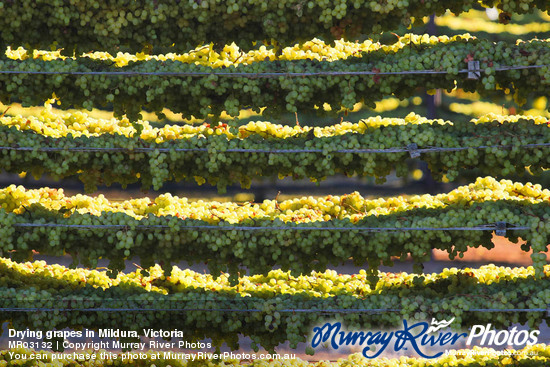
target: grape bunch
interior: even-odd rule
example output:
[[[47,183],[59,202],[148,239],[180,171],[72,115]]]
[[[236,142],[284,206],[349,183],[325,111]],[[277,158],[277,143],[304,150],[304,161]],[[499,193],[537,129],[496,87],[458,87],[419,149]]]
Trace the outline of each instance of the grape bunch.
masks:
[[[166,330],[178,330],[193,339],[212,338],[215,345],[231,340],[232,348],[239,348],[232,336],[237,332],[250,337],[259,345],[269,350],[288,340],[294,349],[298,343],[305,341],[313,326],[322,324],[329,319],[336,319],[350,329],[365,330],[400,327],[404,318],[410,322],[455,318],[452,328],[458,330],[477,324],[492,323],[495,328],[505,328],[515,323],[528,323],[531,328],[535,328],[548,319],[544,312],[511,312],[506,309],[541,309],[550,301],[550,267],[546,266],[543,278],[535,280],[534,268],[508,268],[489,265],[476,269],[445,269],[440,273],[426,274],[420,277],[413,274],[378,273],[380,280],[376,286],[368,285],[368,274],[362,270],[358,274],[344,275],[328,270],[295,277],[283,270],[273,270],[265,275],[240,276],[235,284],[231,284],[231,274],[221,274],[216,280],[214,276],[174,267],[167,277],[160,265],[127,274],[120,274],[113,280],[103,271],[84,269],[71,269],[58,265],[49,265],[42,261],[30,263],[15,263],[6,259],[0,259],[0,307],[39,308],[67,310],[71,312],[52,312],[38,311],[31,313],[3,312],[0,321],[10,321],[14,327],[47,330],[66,327],[98,329],[116,326],[122,330],[133,330],[143,334],[143,329]],[[400,309],[400,312],[358,313],[335,312],[327,315],[322,312],[293,313],[292,309],[313,309],[319,310]],[[139,312],[130,311],[102,313],[90,312],[84,309],[95,308],[136,308]],[[504,311],[493,313],[468,311],[468,309],[498,308]],[[220,309],[248,310],[262,310],[259,312],[221,312]],[[146,311],[152,307],[160,311]],[[181,310],[168,312],[162,309]]]
[[[182,52],[193,48],[200,44],[212,42],[219,47],[234,41],[243,48],[253,48],[256,43],[273,42],[284,45],[317,37],[330,41],[341,38],[354,39],[367,35],[410,25],[412,16],[421,23],[422,18],[435,13],[440,15],[449,10],[456,14],[471,10],[479,5],[477,0],[428,1],[420,0],[391,1],[351,0],[326,1],[320,0],[282,0],[276,3],[268,0],[238,0],[227,2],[210,0],[182,1],[165,0],[140,2],[125,0],[112,1],[105,3],[100,1],[74,0],[69,4],[62,1],[21,0],[0,2],[0,26],[3,30],[0,42],[4,45],[18,46],[27,45],[33,48],[49,49],[53,47],[60,48],[67,54],[102,50],[112,52],[122,51],[139,52]],[[489,7],[497,6],[501,11],[523,14],[535,9],[550,10],[548,3],[542,0],[481,0],[482,5]]]
[[[424,36],[403,38],[393,50],[381,47],[362,53],[362,57],[350,57],[334,61],[311,59],[283,60],[264,60],[222,68],[172,60],[153,59],[131,62],[126,66],[118,67],[110,59],[93,59],[86,57],[47,60],[30,58],[24,60],[0,59],[0,70],[9,70],[23,74],[0,74],[0,99],[2,103],[21,102],[25,105],[41,105],[54,94],[59,98],[62,108],[91,108],[111,106],[118,117],[126,114],[131,121],[137,120],[143,109],[159,113],[165,108],[189,118],[217,117],[224,111],[236,117],[240,109],[248,107],[259,113],[265,106],[264,114],[278,115],[283,112],[322,113],[321,107],[327,102],[335,112],[344,109],[351,110],[358,101],[374,107],[374,102],[392,94],[401,99],[411,97],[418,88],[451,90],[457,87],[469,91],[478,91],[482,97],[500,90],[509,93],[514,90],[514,99],[521,104],[528,95],[546,96],[550,79],[550,68],[546,67],[498,71],[504,67],[549,65],[550,61],[549,42],[537,39],[514,44],[475,39],[468,35],[451,37]],[[467,61],[473,59],[480,61],[483,77],[470,81],[462,71],[467,69]],[[59,74],[64,72],[112,72],[120,75],[85,74],[81,75]],[[410,71],[436,70],[441,74],[398,74]],[[185,73],[181,76],[146,74],[139,73]],[[343,71],[362,74],[329,75]],[[269,77],[258,77],[263,73],[276,73]],[[55,74],[25,74],[38,71]],[[292,76],[287,73],[294,73],[300,77]]]
[[[358,193],[320,198],[306,197],[285,201],[267,200],[260,204],[252,203],[243,204],[198,201],[194,203],[165,193],[152,201],[147,198],[111,203],[101,195],[95,198],[80,195],[65,197],[62,190],[48,189],[28,190],[13,185],[0,191],[0,219],[4,225],[0,230],[3,239],[0,252],[15,259],[29,259],[34,250],[44,255],[71,254],[75,261],[94,268],[100,258],[110,259],[109,268],[115,271],[124,269],[124,260],[139,257],[143,268],[162,262],[168,273],[171,263],[182,260],[191,264],[207,262],[213,275],[225,270],[235,275],[245,267],[252,274],[264,274],[277,265],[296,274],[325,269],[329,264],[338,265],[352,258],[357,266],[368,264],[372,281],[376,282],[376,271],[381,264],[392,265],[394,257],[405,258],[410,254],[416,263],[429,260],[432,248],[448,251],[450,259],[461,255],[470,247],[493,247],[490,230],[474,231],[447,228],[484,226],[506,221],[509,227],[505,237],[517,243],[519,236],[527,242],[521,246],[524,251],[534,250],[532,257],[537,274],[541,275],[550,234],[550,191],[538,185],[522,184],[488,177],[478,179],[475,184],[460,187],[447,194],[365,200]],[[361,228],[388,228],[392,230],[371,231]],[[422,229],[434,227],[442,229],[433,231]]]
[[[248,188],[252,179],[263,177],[320,180],[338,174],[376,177],[382,183],[395,167],[398,176],[408,176],[409,145],[415,144],[421,149],[437,147],[445,150],[425,151],[419,158],[427,162],[435,179],[455,180],[460,169],[477,168],[496,177],[522,173],[528,165],[532,173],[538,175],[550,167],[550,146],[544,146],[550,139],[550,130],[545,117],[487,115],[469,122],[452,122],[440,120],[430,120],[411,113],[405,119],[373,117],[356,123],[344,122],[322,128],[280,125],[262,121],[252,122],[238,127],[225,124],[181,125],[165,125],[158,129],[145,120],[132,123],[127,119],[95,119],[82,112],[68,113],[54,112],[48,104],[39,116],[0,117],[0,169],[15,173],[27,172],[38,179],[43,173],[59,179],[75,175],[83,182],[87,191],[94,191],[98,185],[115,183],[128,184],[140,181],[142,188],[160,190],[165,182],[185,180],[204,184],[217,185],[219,191],[224,192],[227,185],[238,183]],[[385,150],[400,149],[394,153]]]

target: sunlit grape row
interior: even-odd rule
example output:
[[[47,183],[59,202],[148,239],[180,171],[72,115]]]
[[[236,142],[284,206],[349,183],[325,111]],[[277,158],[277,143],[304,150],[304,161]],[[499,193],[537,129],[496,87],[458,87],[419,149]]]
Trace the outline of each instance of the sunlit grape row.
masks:
[[[92,118],[109,120],[114,117],[113,111],[101,109],[92,109],[91,111],[78,109],[57,109],[55,99],[46,101],[43,106],[36,106],[24,107],[19,103],[13,103],[5,105],[0,102],[0,113],[4,116],[13,116],[30,117],[43,115],[45,109],[50,109],[58,116],[68,113],[74,114],[77,113],[83,113]],[[161,121],[166,124],[186,124],[199,125],[211,120],[205,119],[197,119],[195,118],[187,119],[164,108],[160,116],[155,113],[144,111],[141,112],[143,119],[157,125]],[[244,120],[254,118],[258,119],[262,112],[258,113],[249,110],[241,110],[238,117],[234,118],[229,116],[224,112],[220,115],[220,121],[224,121],[230,123],[236,122],[240,123]],[[358,108],[363,107],[359,103]],[[52,109],[52,103],[54,106]]]
[[[452,37],[429,37],[425,34],[414,44],[403,38],[410,47],[397,46],[397,51],[374,50],[357,57],[334,61],[303,60],[261,61],[224,68],[182,63],[174,60],[154,60],[134,62],[123,68],[113,65],[113,61],[84,58],[46,61],[37,59],[17,60],[8,59],[0,61],[0,69],[23,73],[36,71],[59,72],[130,72],[207,73],[204,75],[184,76],[134,75],[0,74],[0,101],[4,103],[21,102],[25,105],[41,105],[54,94],[60,98],[62,108],[91,108],[112,105],[116,116],[126,114],[134,122],[143,109],[159,113],[166,108],[185,117],[206,117],[211,114],[217,117],[223,110],[232,116],[237,116],[242,108],[251,108],[257,112],[265,106],[264,113],[278,114],[285,112],[315,113],[323,111],[315,108],[328,103],[334,112],[343,108],[351,110],[358,101],[374,108],[376,101],[392,94],[401,99],[409,97],[419,88],[452,90],[457,87],[470,91],[476,90],[482,95],[499,90],[509,93],[513,90],[515,99],[521,104],[527,95],[546,95],[550,78],[550,67],[518,70],[496,71],[498,67],[550,65],[549,41],[535,40],[515,45],[505,42],[496,43],[472,38],[468,35]],[[460,70],[467,69],[467,60],[480,60],[482,73],[480,79],[470,80]],[[305,77],[282,76],[263,78],[242,76],[226,77],[235,73],[304,73]],[[378,73],[412,71],[437,70],[443,74],[416,74],[378,75]],[[375,74],[347,75],[308,75],[329,72],[366,72]],[[214,71],[223,75],[210,74]]]
[[[313,326],[322,324],[330,319],[341,321],[350,329],[368,330],[401,325],[403,319],[413,322],[455,317],[452,328],[463,330],[474,324],[490,322],[496,327],[505,328],[514,323],[528,323],[533,328],[546,318],[544,312],[510,312],[506,309],[544,309],[550,300],[550,267],[546,265],[544,277],[535,281],[533,268],[508,268],[489,265],[476,269],[444,269],[442,273],[427,274],[421,277],[404,273],[379,273],[380,280],[375,287],[370,288],[366,271],[350,275],[337,274],[334,270],[295,277],[281,270],[270,271],[267,275],[241,276],[232,286],[229,274],[222,274],[217,280],[212,276],[174,267],[168,277],[158,265],[147,270],[147,274],[140,270],[111,279],[103,271],[75,269],[38,262],[18,264],[6,259],[0,259],[0,308],[59,308],[62,312],[36,312],[25,314],[3,311],[0,320],[14,322],[13,327],[47,330],[63,327],[99,329],[110,323],[123,330],[135,330],[142,333],[142,329],[185,330],[192,337],[213,337],[215,343],[222,342],[236,332],[249,336],[264,348],[271,348],[289,339],[292,347],[305,340]],[[399,309],[400,312],[357,313],[335,312],[291,312],[304,309],[331,310],[374,310]],[[141,312],[112,312],[107,313],[85,312],[89,308],[137,309]],[[505,310],[497,313],[471,312],[468,309],[493,309]],[[234,312],[221,310],[249,310],[245,312]],[[146,312],[153,307],[156,311]]]
[[[550,32],[550,24],[548,23],[534,22],[526,24],[503,24],[488,20],[482,15],[478,14],[474,21],[472,18],[458,17],[451,14],[446,14],[445,16],[437,17],[435,20],[435,24],[440,27],[446,27],[456,31],[462,31],[467,30],[471,33],[483,32],[488,33],[508,33],[517,36],[533,33],[545,33]]]
[[[501,99],[497,102],[480,101],[480,96],[476,93],[464,93],[457,90],[447,94],[450,98],[448,107],[451,111],[472,117],[483,116],[489,113],[493,113],[501,115],[516,115],[518,108],[511,102],[511,98]],[[532,100],[529,105],[522,107],[522,115],[527,116],[536,116],[550,118],[550,113],[547,109],[549,105],[547,97],[543,96]]]
[[[120,68],[134,62],[155,60],[160,61],[177,61],[188,64],[202,65],[214,68],[221,68],[243,64],[244,65],[267,60],[273,61],[306,60],[331,61],[342,60],[351,57],[360,57],[365,53],[381,49],[394,52],[406,46],[411,42],[418,43],[422,35],[414,35],[410,34],[402,37],[401,41],[391,45],[385,45],[369,40],[362,42],[350,42],[342,40],[336,40],[333,45],[328,44],[322,40],[316,38],[303,43],[278,49],[273,46],[261,46],[257,49],[246,51],[241,49],[235,44],[225,45],[221,51],[211,43],[182,54],[172,53],[156,55],[150,55],[143,53],[127,53],[120,52],[113,54],[98,51],[82,54],[81,57],[87,57],[94,60],[101,60],[110,61]],[[6,55],[9,59],[24,60],[31,58],[47,61],[68,59],[69,57],[62,55],[60,50],[55,51],[35,50],[31,53],[22,47],[13,50],[8,48]]]
[[[34,48],[48,49],[52,47],[64,48],[64,53],[96,51],[116,52],[121,51],[139,52],[143,50],[157,52],[179,52],[192,49],[201,44],[212,42],[218,46],[235,42],[243,47],[252,48],[256,41],[274,41],[285,45],[318,37],[330,41],[342,38],[355,39],[362,35],[395,29],[402,25],[409,25],[412,17],[420,20],[424,17],[433,13],[442,14],[448,9],[457,14],[475,8],[479,2],[471,0],[435,1],[427,2],[420,0],[376,2],[368,0],[342,0],[331,2],[319,0],[306,2],[302,0],[261,1],[241,0],[230,2],[208,1],[151,1],[140,3],[124,0],[106,3],[83,0],[74,1],[69,4],[62,2],[23,0],[15,3],[11,1],[0,1],[0,26],[3,30],[1,43],[13,46],[29,45]],[[527,13],[535,8],[549,10],[549,4],[544,1],[520,0],[502,0],[495,5],[505,12]],[[490,7],[496,4],[494,0],[482,0],[483,4]]]
[[[510,109],[500,105],[489,102],[478,101],[467,104],[455,102],[449,104],[449,108],[451,111],[473,117],[484,115],[488,113],[492,113],[505,115],[510,112]],[[547,119],[550,118],[550,112],[545,110],[531,109],[524,112],[526,116],[533,115],[543,118],[543,117]]]
[[[418,106],[422,104],[422,98],[417,96],[409,100],[400,100],[396,98],[390,97],[376,102],[376,106],[373,109],[375,112],[380,113],[392,111],[398,108],[402,108],[412,106]]]
[[[38,116],[0,117],[0,168],[8,172],[17,173],[26,172],[38,178],[45,173],[57,179],[77,175],[84,184],[87,191],[92,191],[101,184],[140,182],[144,188],[160,189],[165,182],[185,180],[216,185],[221,193],[229,184],[238,183],[248,188],[252,179],[259,177],[279,177],[308,178],[314,182],[336,174],[375,176],[381,183],[395,167],[399,176],[406,176],[408,172],[407,159],[411,156],[406,147],[413,143],[420,148],[473,148],[454,151],[436,151],[423,153],[420,158],[427,162],[436,179],[454,180],[461,168],[480,168],[487,174],[500,176],[523,172],[528,165],[534,174],[550,166],[550,147],[540,146],[524,147],[528,144],[544,144],[550,142],[550,129],[544,116],[502,116],[490,114],[469,122],[452,122],[440,120],[428,120],[412,113],[404,119],[372,117],[356,123],[344,122],[326,127],[286,126],[260,121],[238,126],[224,124],[182,125],[166,125],[161,128],[155,128],[145,121],[131,122],[127,119],[95,119],[82,112],[67,113],[54,111],[49,104]],[[354,152],[359,149],[381,150],[379,152]],[[384,152],[391,148],[402,149],[397,152]],[[475,149],[481,146],[496,146],[489,149]],[[46,149],[57,149],[54,153]]]
[[[550,199],[550,191],[538,185],[514,183],[508,180],[498,181],[490,177],[477,179],[475,183],[458,188],[446,194],[403,196],[374,199],[366,199],[356,192],[344,196],[305,197],[286,200],[266,200],[261,203],[245,202],[247,203],[206,201],[201,200],[195,201],[166,194],[162,194],[153,199],[148,198],[130,199],[122,201],[110,201],[101,194],[95,197],[83,195],[65,196],[63,189],[42,188],[25,190],[22,186],[13,185],[0,190],[0,205],[5,211],[17,214],[23,214],[35,205],[39,205],[49,210],[61,211],[62,213],[75,212],[100,216],[107,212],[122,213],[137,219],[144,219],[151,215],[158,216],[174,216],[204,221],[214,225],[223,222],[234,224],[246,219],[273,219],[278,218],[283,222],[307,223],[337,219],[348,219],[355,223],[367,216],[379,216],[401,213],[419,208],[447,208],[454,205],[464,207],[488,201],[507,200],[529,205],[540,204]]]
[[[2,208],[0,214],[2,242],[0,249],[3,255],[18,259],[32,258],[33,251],[53,255],[71,254],[75,261],[94,268],[100,258],[110,259],[109,268],[115,271],[124,269],[124,259],[140,258],[141,266],[148,267],[159,262],[169,271],[173,262],[208,263],[212,275],[222,270],[236,274],[245,268],[253,274],[266,273],[277,265],[296,274],[325,269],[329,264],[338,265],[352,258],[357,265],[369,264],[369,272],[376,282],[376,270],[381,263],[392,265],[392,257],[406,258],[410,253],[417,264],[414,270],[421,271],[420,263],[430,258],[431,250],[435,248],[447,251],[451,259],[472,247],[492,248],[491,230],[442,230],[438,228],[474,227],[506,222],[511,226],[525,229],[507,229],[505,236],[516,243],[519,236],[528,242],[521,248],[526,251],[533,249],[532,259],[537,270],[541,272],[546,259],[545,254],[550,234],[550,192],[539,185],[521,184],[487,177],[443,195],[433,196],[429,195],[372,200],[365,200],[358,193],[316,199],[309,197],[279,202],[275,200],[254,204],[190,202],[165,194],[154,200],[138,199],[113,204],[101,196],[95,199],[80,195],[66,198],[61,191],[53,189],[26,190],[12,185],[1,192],[0,201]],[[360,228],[393,228],[393,230],[364,230]]]
[[[478,116],[481,114],[493,113],[496,114],[505,115],[509,113],[509,109],[503,106],[490,102],[478,101],[466,104],[462,103],[454,102],[450,103],[448,107],[450,111],[470,116]]]
[[[139,139],[149,143],[162,143],[198,137],[205,138],[222,135],[228,140],[244,140],[257,134],[266,139],[278,139],[283,140],[299,137],[309,133],[312,139],[342,137],[350,134],[373,135],[373,129],[387,129],[393,127],[411,128],[415,130],[421,127],[447,128],[457,130],[471,128],[478,132],[481,128],[501,130],[507,128],[521,130],[526,128],[519,124],[525,124],[542,129],[538,134],[546,134],[547,119],[537,113],[530,115],[518,115],[500,114],[493,112],[485,114],[477,119],[473,119],[468,123],[455,123],[441,119],[431,120],[412,113],[405,118],[393,118],[371,117],[355,123],[345,121],[324,127],[292,126],[282,125],[265,121],[252,121],[244,125],[205,123],[201,125],[165,125],[161,127],[152,126],[148,121],[140,120],[135,123],[130,122],[128,118],[99,118],[90,116],[86,111],[63,111],[51,107],[55,100],[48,100],[36,115],[29,114],[5,115],[0,116],[0,126],[11,128],[6,130],[35,132],[46,137],[55,138],[99,137],[103,135],[119,135],[123,137],[136,137],[139,131]],[[396,99],[390,98],[377,103],[377,111],[391,111],[398,106],[407,107],[407,103],[401,103]],[[537,111],[546,107],[546,99],[542,97],[542,103]],[[417,105],[422,101],[419,97],[413,99],[412,104]],[[412,136],[419,134],[414,130]],[[461,94],[457,98],[465,98]]]
[[[529,13],[522,14],[513,12],[512,17],[511,23],[516,24],[529,24],[535,21],[550,21],[550,14],[546,11],[536,10]],[[481,8],[480,10],[472,9],[466,12],[461,13],[460,16],[461,19],[465,19],[472,20],[476,21],[480,19],[486,19],[490,14],[492,19],[497,15],[492,10],[489,10],[489,15],[486,8]],[[448,12],[447,12],[444,16],[454,16]]]

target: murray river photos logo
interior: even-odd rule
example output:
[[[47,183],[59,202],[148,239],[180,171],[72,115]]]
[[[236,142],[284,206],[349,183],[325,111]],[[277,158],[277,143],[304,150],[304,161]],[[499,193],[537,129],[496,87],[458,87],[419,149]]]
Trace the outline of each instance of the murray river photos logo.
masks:
[[[410,324],[403,319],[403,329],[392,331],[344,331],[340,322],[332,323],[327,323],[322,326],[313,328],[311,347],[315,348],[321,345],[328,345],[336,350],[344,346],[363,346],[362,355],[367,358],[376,358],[391,346],[396,352],[410,348],[422,358],[437,358],[444,354],[443,350],[431,355],[424,350],[440,347],[451,347],[462,339],[466,339],[466,346],[474,344],[485,346],[500,346],[506,344],[516,346],[525,344],[532,345],[537,343],[540,331],[519,330],[515,327],[510,330],[494,330],[491,324],[483,325],[474,325],[471,329],[469,334],[445,331],[453,322],[454,318],[447,321],[432,319],[431,325],[427,322],[421,322]]]

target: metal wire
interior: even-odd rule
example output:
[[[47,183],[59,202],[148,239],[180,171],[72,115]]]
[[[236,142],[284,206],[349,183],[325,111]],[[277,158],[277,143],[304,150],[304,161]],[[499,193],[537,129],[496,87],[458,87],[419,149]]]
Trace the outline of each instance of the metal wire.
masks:
[[[335,150],[313,149],[255,149],[231,148],[224,150],[216,149],[216,153],[258,153],[281,154],[310,153],[394,153],[419,152],[420,154],[434,152],[447,152],[462,151],[472,149],[480,150],[483,149],[496,149],[530,148],[549,147],[550,143],[532,143],[534,144],[516,145],[488,145],[469,147],[432,147],[413,149],[405,147],[401,148],[371,149],[339,149]],[[207,152],[212,151],[207,148],[128,148],[114,147],[110,148],[98,147],[13,147],[1,146],[0,150],[21,151],[55,152],[66,151],[91,152],[132,152],[143,153],[157,151],[162,153],[179,152]]]
[[[469,227],[372,227],[320,227],[298,226],[281,226],[269,227],[247,226],[235,226],[193,225],[191,226],[181,225],[176,228],[179,230],[195,230],[244,231],[276,231],[283,230],[306,231],[319,231],[323,230],[332,231],[349,231],[372,232],[399,231],[494,231],[503,229],[497,224],[484,225]],[[170,229],[169,225],[138,225],[134,226],[124,225],[84,225],[68,224],[46,223],[12,223],[13,227],[27,228],[50,227],[70,228],[86,230],[105,229],[114,229],[127,230],[134,229],[138,230],[157,229]],[[516,226],[504,228],[507,230],[531,230],[530,226]]]
[[[0,312],[40,312],[38,311],[49,312],[55,311],[64,312],[70,311],[87,312],[159,312],[163,311],[168,312],[188,312],[195,311],[224,312],[251,313],[266,312],[265,310],[257,309],[233,309],[215,308],[211,309],[201,308],[180,308],[173,309],[151,308],[0,308]],[[401,312],[403,309],[283,309],[281,310],[274,310],[274,312],[285,313],[334,313],[338,314],[355,313],[372,313],[395,312]],[[543,308],[525,309],[512,308],[504,309],[481,309],[473,309],[463,310],[466,312],[546,312],[550,310]]]
[[[265,73],[225,72],[153,72],[115,71],[36,71],[14,70],[0,70],[0,74],[24,74],[55,75],[90,75],[113,76],[173,76],[196,77],[212,76],[251,78],[299,77],[310,76],[333,76],[376,75],[391,75],[444,74],[454,74],[446,71],[430,70],[413,70],[392,72],[354,71],[330,71],[308,72],[275,72]],[[528,66],[510,66],[495,68],[494,71],[505,71],[514,70],[533,69],[549,67],[550,65],[530,65]],[[457,73],[483,72],[485,69],[462,69]]]

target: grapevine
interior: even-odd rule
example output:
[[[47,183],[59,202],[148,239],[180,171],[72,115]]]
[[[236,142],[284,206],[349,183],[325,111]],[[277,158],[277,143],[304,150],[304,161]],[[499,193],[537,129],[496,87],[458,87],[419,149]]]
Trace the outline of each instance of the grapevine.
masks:
[[[458,87],[468,91],[477,91],[482,95],[502,89],[509,93],[513,91],[517,101],[521,103],[527,95],[545,95],[548,89],[550,57],[548,41],[534,40],[513,45],[506,42],[495,43],[466,36],[444,37],[429,37],[424,34],[417,45],[405,40],[410,47],[396,47],[396,52],[380,49],[365,53],[362,57],[352,57],[331,62],[314,60],[262,61],[223,68],[183,63],[175,60],[148,60],[133,62],[124,67],[118,67],[110,60],[83,58],[47,61],[40,59],[13,60],[0,60],[0,101],[7,103],[20,101],[25,105],[40,105],[54,94],[60,99],[62,107],[88,108],[112,105],[116,116],[127,115],[134,122],[143,108],[160,113],[164,107],[185,117],[206,117],[211,114],[218,117],[223,110],[232,116],[237,116],[241,108],[249,107],[256,111],[266,106],[264,113],[278,114],[282,112],[320,112],[315,106],[331,105],[333,112],[342,108],[351,109],[358,101],[374,107],[374,102],[392,94],[402,99],[413,95],[418,87],[451,90]],[[467,69],[467,61],[475,58],[481,62],[482,78],[470,80],[459,71]],[[111,72],[116,75],[68,75],[72,72],[96,73]],[[499,71],[499,67],[536,67],[537,68]],[[140,75],[140,73],[168,73],[168,75]],[[258,77],[262,73],[271,73],[269,78]],[[170,73],[185,73],[176,77]],[[297,73],[286,77],[285,73]],[[324,75],[308,75],[319,72]],[[412,70],[419,74],[408,74]],[[336,72],[344,75],[330,75]],[[388,72],[397,74],[383,75]]]
[[[541,275],[550,231],[549,210],[550,192],[537,185],[522,184],[485,178],[446,194],[391,198],[387,200],[365,200],[357,193],[340,197],[304,198],[281,202],[265,201],[261,204],[192,203],[167,194],[158,197],[154,203],[147,199],[128,201],[119,204],[111,203],[100,195],[97,199],[84,196],[65,197],[61,190],[49,189],[32,190],[11,186],[1,192],[2,254],[21,259],[32,257],[32,250],[56,256],[68,253],[86,266],[95,267],[99,258],[111,259],[109,268],[115,271],[124,269],[124,259],[139,257],[144,268],[160,262],[169,271],[171,263],[182,260],[192,263],[207,262],[212,275],[224,270],[236,275],[241,267],[247,268],[251,274],[266,273],[276,264],[296,274],[323,269],[329,264],[339,265],[352,257],[356,265],[368,264],[372,280],[376,281],[375,273],[380,263],[392,265],[392,257],[406,258],[409,253],[418,264],[427,259],[434,248],[447,251],[451,259],[464,252],[470,247],[493,247],[490,230],[466,230],[445,228],[477,227],[506,221],[510,227],[505,236],[516,243],[520,236],[528,242],[521,247],[526,251],[532,249],[535,268]],[[417,231],[400,228],[422,229]]]

